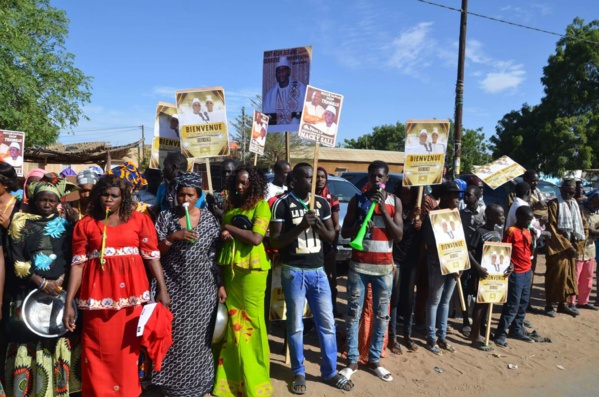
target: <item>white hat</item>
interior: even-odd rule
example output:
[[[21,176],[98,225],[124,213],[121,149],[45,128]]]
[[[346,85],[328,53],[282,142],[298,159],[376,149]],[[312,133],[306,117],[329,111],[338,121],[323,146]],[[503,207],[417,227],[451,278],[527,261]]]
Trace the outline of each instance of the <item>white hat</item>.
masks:
[[[439,132],[438,134],[438,130],[437,128],[433,128],[432,130],[432,134],[437,134],[438,136]]]
[[[194,98],[192,101],[192,105],[196,103],[201,103],[199,99],[198,98]]]
[[[212,97],[211,95],[207,95],[206,98],[206,100],[204,101],[209,102],[213,102]]]
[[[178,114],[174,114],[170,117],[173,118],[174,118],[178,120]]]
[[[424,134],[425,135],[429,136],[428,135],[428,133],[426,129],[422,129],[420,133],[419,132],[419,136]]]
[[[12,148],[18,148],[16,149],[21,150],[20,145],[16,142],[12,142],[9,147],[9,149]]]
[[[330,105],[328,105],[325,110],[325,112],[328,111],[332,113],[336,116],[337,114],[336,108],[334,106]]]
[[[281,67],[286,67],[290,68],[291,66],[291,65],[286,56],[281,56],[279,59],[278,63],[276,65],[275,69]]]

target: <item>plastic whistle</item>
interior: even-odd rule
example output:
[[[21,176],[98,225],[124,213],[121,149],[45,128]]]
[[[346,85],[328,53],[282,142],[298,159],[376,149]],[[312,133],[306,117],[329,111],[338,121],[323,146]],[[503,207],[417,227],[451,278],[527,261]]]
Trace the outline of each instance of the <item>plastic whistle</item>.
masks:
[[[104,270],[105,261],[104,256],[106,243],[107,235],[107,221],[109,214],[110,209],[107,205],[107,207],[105,207],[106,212],[105,213],[105,220],[102,238],[102,242],[100,255],[100,259],[101,269]]]
[[[182,204],[182,205],[185,211],[186,222],[186,226],[187,230],[193,230],[193,229],[190,216],[189,213],[189,204],[190,203],[186,202]],[[194,243],[198,241],[199,240],[195,239],[189,242]]]

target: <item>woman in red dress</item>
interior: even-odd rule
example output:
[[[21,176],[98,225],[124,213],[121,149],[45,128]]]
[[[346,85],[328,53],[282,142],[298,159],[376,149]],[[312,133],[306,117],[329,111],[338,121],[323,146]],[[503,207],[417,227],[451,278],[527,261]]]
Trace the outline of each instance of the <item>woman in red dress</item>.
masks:
[[[87,216],[77,223],[73,235],[73,260],[64,317],[65,326],[71,330],[75,329],[75,314],[72,303],[78,291],[77,305],[83,311],[82,346],[82,394],[87,397],[112,395],[129,396],[138,396],[141,392],[138,368],[141,338],[136,336],[136,329],[143,304],[150,302],[150,290],[144,263],[156,279],[158,288],[157,300],[168,307],[170,303],[162,271],[155,228],[149,216],[133,211],[131,192],[123,179],[108,174],[96,184],[92,191],[91,205]]]

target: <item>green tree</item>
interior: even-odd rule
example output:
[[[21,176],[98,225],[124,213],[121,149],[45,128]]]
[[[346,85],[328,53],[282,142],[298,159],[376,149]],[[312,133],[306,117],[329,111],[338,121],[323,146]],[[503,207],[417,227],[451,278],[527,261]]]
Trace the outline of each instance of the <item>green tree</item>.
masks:
[[[462,141],[460,163],[460,173],[465,174],[472,173],[474,166],[478,166],[490,163],[493,160],[490,152],[490,146],[485,137],[482,127],[475,129],[462,128]],[[449,170],[453,168],[454,158],[454,125],[452,121],[450,129],[450,134],[447,147],[445,164]],[[447,175],[452,175],[449,171]]]
[[[394,125],[384,125],[374,127],[372,133],[365,134],[357,139],[345,139],[343,146],[347,148],[360,149],[391,150],[389,151],[403,151],[405,147],[405,125],[399,122]]]
[[[533,168],[548,174],[563,175],[565,171],[570,170],[599,167],[599,43],[599,19],[586,24],[582,19],[577,18],[566,29],[566,36],[557,42],[555,53],[549,57],[547,66],[543,68],[543,76],[541,80],[544,87],[544,96],[539,104],[535,106],[523,105],[521,110],[508,113],[500,120],[496,129],[496,136],[492,137],[493,153],[496,158],[505,153],[527,168]]]
[[[26,132],[26,146],[45,145],[55,142],[61,129],[70,129],[78,124],[79,118],[84,117],[82,106],[90,100],[90,78],[74,66],[74,55],[65,50],[65,39],[68,34],[68,20],[65,12],[52,7],[49,0],[3,0],[0,9],[0,128]]]

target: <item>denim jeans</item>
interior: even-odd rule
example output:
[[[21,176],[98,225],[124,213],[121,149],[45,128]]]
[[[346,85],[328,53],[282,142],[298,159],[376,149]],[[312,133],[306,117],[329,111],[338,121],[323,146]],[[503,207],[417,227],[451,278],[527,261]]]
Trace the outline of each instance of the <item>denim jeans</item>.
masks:
[[[494,338],[505,338],[508,327],[511,335],[520,335],[524,334],[523,320],[525,319],[526,309],[530,300],[532,269],[527,272],[518,274],[514,272],[509,276],[508,283],[507,301],[503,306],[501,315],[496,333]]]
[[[347,333],[347,343],[348,359],[350,363],[357,363],[359,355],[358,344],[359,325],[364,302],[366,287],[370,283],[372,288],[375,323],[369,350],[369,362],[373,363],[379,362],[383,347],[385,333],[389,322],[389,303],[392,291],[393,274],[381,275],[369,275],[358,273],[350,268],[348,272],[347,292],[348,298]]]
[[[449,311],[449,305],[456,283],[454,274],[442,275],[439,264],[427,261],[429,288],[428,299],[426,309],[427,342],[431,343],[435,343],[438,337],[443,340],[446,339],[447,327],[447,322]]]
[[[289,346],[292,371],[294,375],[305,375],[303,336],[303,313],[306,298],[313,315],[313,319],[318,335],[322,359],[320,368],[322,377],[326,380],[330,379],[337,374],[337,352],[336,329],[331,297],[331,292],[326,274],[323,268],[311,269],[299,269],[283,266],[282,275],[282,287],[285,298],[286,310],[287,337]]]

